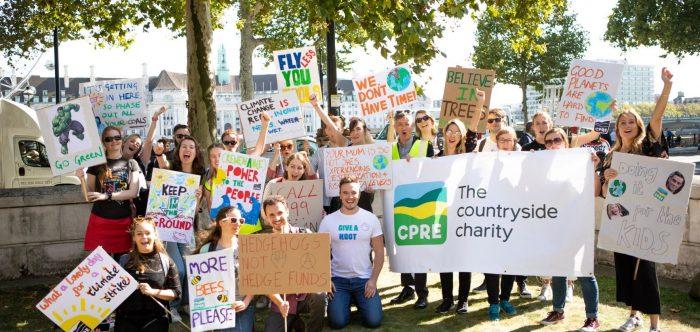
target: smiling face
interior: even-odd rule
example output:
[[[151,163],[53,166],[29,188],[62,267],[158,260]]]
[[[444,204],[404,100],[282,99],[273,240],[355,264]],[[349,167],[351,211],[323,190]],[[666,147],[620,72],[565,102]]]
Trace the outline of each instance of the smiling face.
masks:
[[[305,167],[301,160],[296,158],[292,158],[285,167],[286,173],[287,171],[287,176],[286,180],[297,181],[301,179],[305,172]]]
[[[415,125],[418,130],[422,136],[432,135],[432,129],[434,125],[434,122],[432,118],[428,116],[426,112],[422,111],[418,111],[415,116]]]
[[[487,119],[487,129],[488,127],[490,133],[494,134],[498,132],[502,127],[502,125],[503,119],[497,114],[493,113],[489,113]]]
[[[641,133],[641,129],[635,116],[632,113],[626,112],[620,115],[616,124],[616,133],[623,141],[628,142],[634,142]]]
[[[221,228],[222,234],[235,235],[239,233],[240,227],[245,221],[242,217],[240,211],[237,209],[232,209],[227,212],[224,218],[218,221],[218,223]]]
[[[397,120],[395,126],[398,134],[399,140],[405,142],[409,140],[411,138],[412,134],[412,129],[411,122],[409,118],[409,117],[405,115]]]
[[[264,213],[266,219],[276,233],[283,233],[285,228],[288,224],[288,220],[289,214],[288,210],[284,204],[280,202],[275,203],[267,206],[266,205]]]
[[[607,208],[608,208],[608,215],[611,217],[617,217],[621,216],[621,211],[619,205],[620,204],[609,204]]]
[[[139,253],[145,254],[153,252],[156,236],[155,228],[152,224],[145,222],[141,222],[135,225],[132,239],[136,245]]]
[[[190,132],[188,128],[181,128],[174,132],[173,136],[176,143],[176,144],[180,144],[184,138],[184,136],[190,136]]]
[[[668,178],[667,183],[667,187],[672,193],[676,193],[680,191],[684,184],[684,178],[678,175],[673,175]]]
[[[363,122],[358,121],[355,126],[350,131],[350,138],[353,145],[360,145],[365,144],[365,136],[364,131],[365,127]]]
[[[279,142],[280,146],[280,150],[283,160],[285,160],[291,155],[295,152],[294,144],[294,140],[284,140],[286,141],[281,141]]]
[[[121,132],[117,130],[111,129],[106,129],[102,135],[103,144],[106,150],[110,152],[114,152],[118,151],[121,152],[122,144],[122,139]]]
[[[547,150],[551,150],[566,149],[564,141],[559,133],[554,132],[550,132],[552,133],[547,134],[544,139],[546,148]]]
[[[124,152],[123,150],[124,154],[132,156],[136,154],[140,150],[142,145],[142,141],[140,137],[136,136],[131,136],[125,143],[124,148],[123,146]]]
[[[536,136],[536,137],[543,138],[546,132],[551,129],[551,125],[547,118],[544,116],[539,115],[541,116],[536,116],[533,120],[532,124],[532,128]]]
[[[502,134],[497,137],[497,146],[499,150],[504,151],[514,151],[515,145],[515,136],[512,134],[508,132]]]
[[[445,143],[450,150],[454,150],[458,147],[462,140],[462,134],[459,128],[456,124],[452,123],[448,125],[445,131]]]
[[[342,205],[342,209],[347,212],[351,212],[355,211],[358,207],[358,203],[360,195],[360,184],[355,182],[350,183],[345,183],[340,186],[340,197]]]
[[[210,164],[213,168],[218,169],[219,167],[220,157],[223,150],[219,147],[215,147],[210,150],[209,154],[209,158]]]
[[[195,142],[190,139],[186,139],[180,142],[179,149],[179,156],[182,163],[184,165],[192,164],[196,156],[196,146]]]

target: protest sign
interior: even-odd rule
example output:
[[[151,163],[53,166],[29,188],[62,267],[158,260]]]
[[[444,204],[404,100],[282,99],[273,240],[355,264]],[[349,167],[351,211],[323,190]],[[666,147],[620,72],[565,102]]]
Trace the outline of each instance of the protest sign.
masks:
[[[324,149],[324,164],[326,176],[325,180],[325,191],[329,197],[339,196],[339,185],[340,181],[344,176],[355,175],[360,182],[363,190],[368,188],[375,189],[392,189],[392,168],[390,167],[391,157],[391,145],[386,143],[378,143],[376,144],[361,145],[338,148],[330,148]]]
[[[212,251],[196,255],[185,256],[187,271],[187,285],[182,285],[189,288],[189,299],[191,331],[208,331],[235,327],[235,310],[231,307],[236,298],[236,291],[234,254],[233,249]]]
[[[460,120],[468,126],[472,117],[476,114],[477,99],[476,90],[478,89],[485,92],[485,101],[483,106],[483,110],[480,114],[480,119],[477,131],[483,133],[486,127],[486,120],[489,108],[491,96],[491,92],[494,84],[495,75],[495,71],[491,70],[453,67],[449,67],[447,73],[440,114],[440,127],[443,128],[452,119],[456,118]]]
[[[694,170],[693,164],[618,152],[614,152],[611,167],[618,172],[618,176],[609,181],[606,198],[601,217],[601,223],[598,241],[598,248],[621,253],[659,263],[677,264],[680,247],[686,225],[686,217]]]
[[[245,235],[239,236],[239,280],[240,292],[247,295],[268,294],[297,294],[321,292],[327,292],[331,291],[330,256],[330,235],[326,233],[299,233],[297,234],[267,234]]]
[[[353,80],[353,85],[357,95],[363,117],[378,113],[387,112],[401,107],[405,108],[407,105],[417,100],[417,94],[415,90],[413,73],[409,66],[404,64],[389,70],[380,72],[360,79]]]
[[[199,187],[200,176],[179,172],[156,168],[153,172],[149,194],[146,215],[155,219],[158,230],[159,238],[163,241],[194,244],[194,219],[197,203],[196,192]]]
[[[394,189],[385,191],[384,196],[385,239],[391,270],[395,272],[415,273],[424,272],[480,271],[486,273],[520,275],[593,276],[594,222],[593,167],[589,150],[571,149],[562,151],[469,153],[433,159],[423,158],[393,161]]]
[[[268,183],[265,189],[265,197],[272,195],[279,195],[285,198],[289,211],[289,215],[288,222],[294,226],[307,228],[316,233],[323,216],[323,179],[318,180],[288,181],[272,183]]]
[[[110,81],[100,81],[93,83],[86,82],[79,85],[79,95],[89,97],[94,115],[100,131],[107,126],[114,126],[122,128],[137,128],[146,126],[148,114],[146,98],[147,88],[147,81],[140,78],[138,79],[130,79]]]
[[[558,107],[559,115],[556,120],[558,126],[569,126],[593,129],[598,132],[607,133],[610,127],[612,116],[612,103],[616,98],[618,89],[622,76],[624,64],[597,62],[585,60],[573,60],[570,67]]]
[[[93,329],[106,317],[113,311],[130,295],[137,290],[137,281],[132,277],[100,247],[93,251],[46,296],[35,306],[63,330],[67,331],[81,323]]]
[[[259,221],[261,202],[268,164],[268,159],[233,152],[221,151],[220,164],[215,175],[212,179],[212,187],[210,216],[214,219],[221,208],[229,206],[235,206],[240,210],[245,222],[241,227],[240,234],[248,234],[261,229]]]
[[[274,51],[273,56],[276,66],[276,72],[278,91],[283,92],[291,91],[296,93],[300,103],[305,103],[309,102],[309,97],[311,93],[316,93],[320,105],[322,102],[323,97],[318,69],[317,54],[314,47],[304,47],[293,49]]]
[[[286,92],[267,97],[263,97],[248,101],[236,104],[246,144],[249,148],[255,146],[262,128],[261,112],[266,111],[271,118],[265,143],[267,144],[289,139],[305,136],[306,132],[304,127],[303,116],[297,97],[294,92]]]
[[[105,153],[91,110],[91,106],[87,97],[82,97],[57,105],[50,106],[36,111],[50,162],[52,174],[56,176],[73,172],[77,169],[106,163]]]

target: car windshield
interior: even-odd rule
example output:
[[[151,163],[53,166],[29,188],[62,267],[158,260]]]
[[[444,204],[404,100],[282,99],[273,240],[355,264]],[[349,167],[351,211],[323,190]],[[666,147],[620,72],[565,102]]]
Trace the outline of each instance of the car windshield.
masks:
[[[30,140],[23,140],[18,143],[19,145],[20,155],[25,165],[33,167],[50,167],[50,165],[47,154],[45,146],[41,142]]]

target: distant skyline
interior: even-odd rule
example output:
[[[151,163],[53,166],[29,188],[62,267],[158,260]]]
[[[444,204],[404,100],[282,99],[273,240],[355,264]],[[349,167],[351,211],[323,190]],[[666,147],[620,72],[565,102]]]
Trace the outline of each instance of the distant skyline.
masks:
[[[59,48],[60,75],[64,76],[64,65],[68,65],[68,77],[90,77],[90,65],[94,65],[96,77],[117,77],[132,78],[142,76],[142,63],[147,63],[148,76],[156,76],[163,70],[186,73],[186,43],[184,37],[175,39],[172,32],[162,29],[137,35],[132,46],[126,52],[120,48],[95,49],[88,41],[74,41],[62,43]],[[626,59],[629,64],[654,66],[655,93],[660,93],[662,86],[660,75],[661,68],[667,66],[674,74],[674,84],[670,98],[675,98],[678,91],[683,91],[686,97],[700,97],[700,85],[696,80],[700,73],[700,56],[687,56],[679,63],[675,57],[660,58],[665,52],[657,47],[640,48],[624,53],[603,40],[607,19],[615,5],[615,1],[597,1],[594,7],[589,0],[572,0],[569,8],[578,15],[577,21],[589,34],[590,45],[583,59],[597,60],[601,59],[620,60]],[[437,41],[437,45],[447,56],[435,59],[417,79],[430,99],[436,100],[442,98],[443,84],[447,67],[455,66],[471,67],[470,57],[475,41],[476,23],[469,18],[451,22],[443,37]],[[226,49],[230,75],[239,75],[239,59],[240,36],[235,27],[236,14],[229,10],[225,16],[223,29],[215,31],[212,46],[212,72],[216,67],[217,51],[222,44]],[[392,61],[383,59],[376,50],[368,47],[367,51],[355,48],[350,57],[355,61],[350,72],[339,72],[337,77],[348,79],[367,75],[372,72],[384,70],[393,65]],[[520,88],[511,85],[497,84],[492,92],[492,106],[519,104],[521,99]],[[53,60],[53,50],[49,49],[32,74],[47,77],[53,77],[53,71],[45,68],[44,63]],[[264,66],[265,59],[256,57],[254,61],[254,74],[274,74],[274,68]],[[17,76],[24,76],[33,62],[26,60],[24,69],[17,72]],[[5,59],[0,64],[6,75],[11,75]]]

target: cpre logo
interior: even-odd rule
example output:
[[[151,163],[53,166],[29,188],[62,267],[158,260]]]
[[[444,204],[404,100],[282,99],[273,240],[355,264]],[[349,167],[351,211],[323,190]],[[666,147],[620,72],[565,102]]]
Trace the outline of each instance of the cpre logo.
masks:
[[[441,181],[400,185],[395,188],[394,205],[394,227],[395,241],[397,245],[432,245],[441,244],[446,241],[447,221],[447,190]]]

